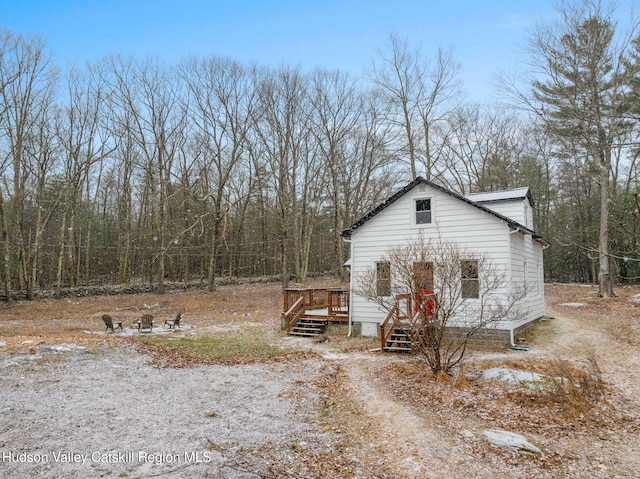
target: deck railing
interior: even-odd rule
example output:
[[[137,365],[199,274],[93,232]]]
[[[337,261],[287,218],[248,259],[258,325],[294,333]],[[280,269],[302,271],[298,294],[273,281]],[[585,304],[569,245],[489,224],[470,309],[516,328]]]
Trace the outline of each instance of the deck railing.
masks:
[[[350,302],[349,290],[341,288],[285,288],[283,291],[283,317],[285,317],[295,303],[302,299],[300,306],[306,311],[319,310],[326,309],[327,319],[330,321],[336,321],[348,319]]]

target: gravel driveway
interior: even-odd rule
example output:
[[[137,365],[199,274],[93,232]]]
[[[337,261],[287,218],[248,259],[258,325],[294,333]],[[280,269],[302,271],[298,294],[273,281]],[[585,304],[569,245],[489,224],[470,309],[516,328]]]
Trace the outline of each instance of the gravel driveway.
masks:
[[[150,366],[147,357],[126,346],[92,345],[86,348],[72,344],[36,346],[35,354],[13,353],[0,355],[0,367],[3,373],[0,403],[0,477],[14,478],[161,477],[197,478],[206,477],[255,478],[270,475],[265,451],[276,450],[281,454],[303,447],[321,447],[327,440],[318,430],[316,421],[319,409],[318,396],[311,385],[321,372],[322,361],[310,359],[298,361],[236,365],[213,365],[181,369],[156,369]]]

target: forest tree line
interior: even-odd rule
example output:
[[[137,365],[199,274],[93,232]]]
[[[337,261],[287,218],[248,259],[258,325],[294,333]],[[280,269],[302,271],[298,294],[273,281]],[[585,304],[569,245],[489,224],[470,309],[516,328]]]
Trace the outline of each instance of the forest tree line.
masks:
[[[599,1],[585,1],[560,11],[556,22],[532,31],[528,61],[537,74],[524,84],[503,80],[502,90],[512,106],[476,105],[463,99],[454,52],[443,48],[429,55],[393,34],[361,78],[339,71],[251,65],[220,57],[186,58],[178,64],[114,55],[59,71],[43,38],[0,30],[0,270],[5,298],[18,289],[31,297],[40,288],[56,289],[100,283],[149,282],[161,293],[166,281],[200,281],[214,290],[216,277],[279,275],[302,282],[311,272],[342,274],[348,252],[339,233],[418,174],[461,194],[530,186],[535,202],[535,228],[551,245],[545,252],[546,281],[596,282],[605,275],[608,282],[637,282],[640,277],[639,129],[640,123],[640,37],[633,26],[621,31],[612,12],[603,10]]]

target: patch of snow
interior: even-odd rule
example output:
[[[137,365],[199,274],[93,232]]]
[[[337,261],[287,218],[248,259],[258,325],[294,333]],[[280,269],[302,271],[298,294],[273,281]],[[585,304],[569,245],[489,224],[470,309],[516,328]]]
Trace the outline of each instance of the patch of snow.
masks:
[[[86,350],[86,347],[81,346],[71,343],[63,343],[61,344],[46,346],[41,347],[40,349],[49,350],[57,352],[82,351]]]
[[[525,187],[524,188],[520,188],[502,191],[475,193],[465,195],[466,198],[477,203],[499,201],[519,199],[525,198],[529,189]]]
[[[567,303],[563,303],[559,304],[559,306],[574,307],[583,307],[587,305],[585,303],[575,302],[569,302]]]
[[[341,353],[330,352],[326,352],[321,356],[325,359],[334,360],[342,360],[350,358],[351,356],[347,354]]]
[[[124,327],[122,330],[118,329],[114,332],[108,331],[94,331],[84,330],[84,332],[88,334],[109,336],[113,335],[118,336],[158,335],[162,335],[170,333],[184,332],[193,329],[193,326],[184,325],[177,328],[169,328],[161,326],[156,327],[155,325],[151,332],[147,330],[141,331],[137,329]]]

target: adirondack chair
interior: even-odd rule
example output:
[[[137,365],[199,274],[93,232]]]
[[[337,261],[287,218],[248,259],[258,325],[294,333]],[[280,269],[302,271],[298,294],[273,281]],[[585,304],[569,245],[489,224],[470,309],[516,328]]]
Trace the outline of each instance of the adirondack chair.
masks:
[[[102,317],[103,322],[105,323],[106,327],[105,331],[107,331],[111,330],[111,332],[115,332],[115,329],[119,329],[122,330],[122,322],[117,322],[119,321],[114,322],[109,314],[104,314]]]
[[[165,320],[165,321],[164,325],[169,327],[169,329],[180,327],[180,324],[183,314],[184,316],[185,310],[183,307],[176,315],[175,318]]]
[[[141,332],[147,331],[152,333],[153,323],[153,315],[146,313],[132,325],[132,328],[137,329]]]

